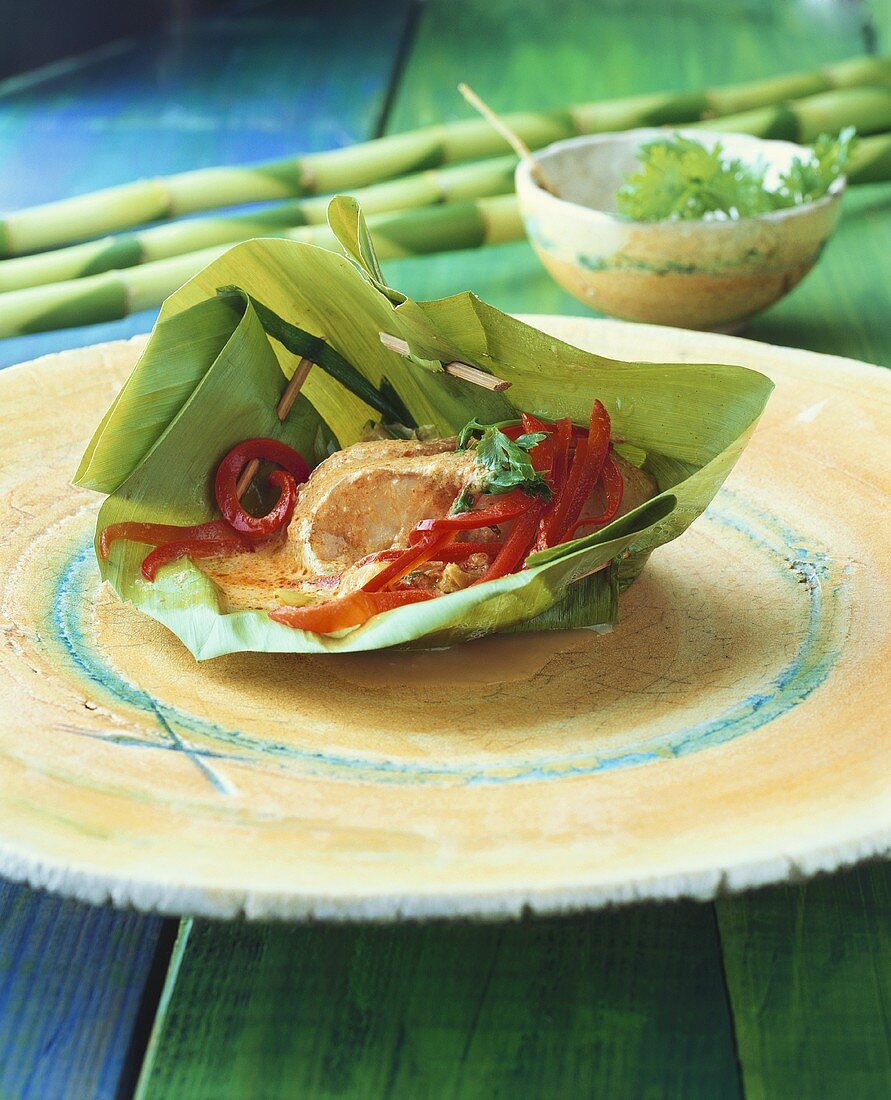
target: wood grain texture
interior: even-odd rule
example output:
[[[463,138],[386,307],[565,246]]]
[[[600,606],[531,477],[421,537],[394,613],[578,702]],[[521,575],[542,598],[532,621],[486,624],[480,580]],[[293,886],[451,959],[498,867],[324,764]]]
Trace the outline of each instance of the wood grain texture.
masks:
[[[323,1098],[511,1097],[668,1096],[733,1098],[739,1094],[727,1006],[716,961],[716,933],[710,909],[688,903],[552,920],[525,920],[514,924],[354,926],[193,925],[143,1076],[140,1100]]]
[[[722,900],[716,904],[727,979],[747,1100],[771,1100],[776,1097],[816,1098],[849,1096],[862,1100],[887,1098],[891,1080],[891,865],[872,864],[833,877]]]
[[[46,82],[17,84],[0,98],[0,207],[12,208],[130,179],[205,164],[259,159],[298,149],[325,148],[372,136],[383,104],[407,4],[399,0],[379,12],[360,4],[255,6],[242,18],[206,20],[177,35],[161,35],[132,43]],[[17,1100],[111,1098],[116,1095],[162,921],[80,905],[0,882],[0,1096]],[[154,315],[142,314],[122,322],[29,337],[0,343],[0,367],[45,353],[149,329]],[[325,51],[335,20],[342,35],[339,51]]]
[[[362,4],[355,0],[295,4],[277,0],[273,3],[250,5],[239,15],[200,19],[176,30],[132,41],[54,79],[0,95],[0,208],[12,209],[138,178],[209,165],[240,163],[342,145],[372,136],[379,122],[409,0],[393,0],[383,5]],[[149,331],[157,313],[153,310],[117,322],[0,341],[0,366],[61,350]]]
[[[709,909],[686,905],[508,926],[335,929],[308,926],[293,929],[195,924],[184,943],[178,980],[171,981],[151,1064],[144,1077],[144,1096],[184,1097],[317,1096],[738,1095],[727,1016],[717,979],[719,954]],[[760,75],[857,52],[859,29],[850,7],[791,4],[772,14],[766,4],[665,5],[666,18],[639,3],[622,16],[616,3],[570,8],[571,25],[555,20],[548,4],[540,17],[529,4],[515,28],[504,4],[430,5],[395,121],[398,128],[447,114],[451,89],[460,72],[498,107],[608,94]],[[584,308],[548,282],[525,244],[471,257],[404,263],[393,276],[415,294],[433,296],[471,286],[502,308],[581,313]],[[143,329],[148,317],[96,330],[31,338],[9,351],[7,361]],[[876,289],[863,334],[822,322],[821,348],[871,357],[881,299]],[[192,134],[180,131],[169,156],[150,170],[171,170],[196,163]],[[93,177],[87,162],[78,190],[136,174],[128,167],[119,177]],[[258,146],[251,157],[275,154],[280,146]],[[851,259],[855,285],[864,285],[855,254]],[[218,149],[209,148],[207,164],[221,158]],[[784,342],[785,324],[769,338]],[[129,156],[140,156],[136,137]],[[841,295],[854,304],[854,290]]]
[[[0,869],[83,898],[209,917],[384,919],[427,916],[517,915],[526,903],[542,913],[655,897],[697,896],[831,868],[891,846],[881,687],[891,592],[888,532],[874,517],[891,485],[891,443],[881,430],[891,413],[891,377],[879,368],[728,337],[594,319],[538,316],[539,329],[615,359],[697,363],[744,362],[768,375],[777,387],[727,489],[683,537],[662,548],[621,602],[619,621],[607,635],[586,632],[493,638],[448,651],[309,656],[237,654],[198,665],[163,626],[99,588],[91,541],[99,499],[68,483],[97,407],[105,407],[134,363],[140,343],[118,342],[11,369],[0,376],[0,446],[16,456],[0,470],[0,506],[20,517],[0,548],[0,614],[7,626],[0,662],[0,732],[5,783],[0,791]],[[30,436],[16,429],[29,416]]]
[[[115,1097],[162,921],[136,913],[123,914],[107,908],[96,909],[0,881],[0,1096],[16,1100],[63,1100],[111,1100]]]

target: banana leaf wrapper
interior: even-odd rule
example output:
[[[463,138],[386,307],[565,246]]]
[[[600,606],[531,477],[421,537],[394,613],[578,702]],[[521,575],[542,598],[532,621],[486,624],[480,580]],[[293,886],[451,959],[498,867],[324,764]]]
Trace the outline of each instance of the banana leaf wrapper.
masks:
[[[314,463],[331,450],[359,441],[369,421],[381,419],[376,394],[395,405],[406,420],[452,435],[474,417],[487,424],[515,418],[520,410],[585,423],[595,397],[605,403],[615,435],[642,449],[660,494],[597,532],[534,555],[520,573],[379,615],[360,628],[326,637],[274,623],[264,611],[226,610],[214,583],[186,558],[161,570],[153,584],[140,576],[145,545],[118,541],[98,568],[120,597],[172,629],[198,660],[245,650],[273,652],[351,652],[396,646],[437,647],[498,632],[592,627],[615,620],[620,591],[638,575],[652,549],[679,536],[707,506],[737,460],[767,402],[773,383],[746,367],[618,362],[570,346],[464,293],[432,302],[415,302],[385,284],[361,212],[353,199],[333,199],[328,219],[346,255],[305,244],[265,238],[238,244],[169,297],[133,373],[100,423],[76,474],[75,483],[107,494],[96,528],[131,520],[192,525],[215,517],[212,476],[223,454],[246,437],[280,438]],[[300,352],[317,363],[340,357],[359,371],[363,387],[348,388],[321,366],[313,367],[288,418],[280,423],[274,409],[299,360]],[[511,388],[497,394],[442,372],[441,365],[458,359],[511,381]],[[381,331],[407,340],[412,356],[405,359],[380,344]],[[297,327],[301,339],[282,342],[277,318]]]

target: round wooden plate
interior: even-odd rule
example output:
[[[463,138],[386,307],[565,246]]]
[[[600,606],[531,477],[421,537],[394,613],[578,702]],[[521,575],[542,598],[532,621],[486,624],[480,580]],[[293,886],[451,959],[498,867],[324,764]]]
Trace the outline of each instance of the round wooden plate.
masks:
[[[536,318],[535,323],[570,341],[622,359],[740,362],[768,373],[778,385],[761,425],[726,489],[686,535],[655,554],[641,579],[622,598],[620,621],[612,631],[491,639],[443,652],[314,657],[244,654],[196,664],[172,635],[99,587],[91,543],[99,498],[69,485],[84,444],[137,357],[141,340],[66,352],[0,374],[0,491],[7,530],[0,551],[0,873],[90,900],[217,916],[355,918],[557,911],[648,897],[712,894],[834,867],[888,848],[891,826],[887,624],[891,573],[887,530],[889,379],[863,364],[714,335],[588,319]]]

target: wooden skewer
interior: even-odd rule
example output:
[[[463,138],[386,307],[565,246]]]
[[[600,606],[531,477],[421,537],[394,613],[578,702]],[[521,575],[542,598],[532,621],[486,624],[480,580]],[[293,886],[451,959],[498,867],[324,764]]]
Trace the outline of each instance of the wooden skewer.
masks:
[[[306,358],[301,358],[292,377],[283,391],[276,408],[276,415],[280,421],[284,421],[290,412],[313,365],[312,361]],[[256,475],[260,465],[259,459],[252,459],[245,467],[236,484],[236,492],[240,499],[244,494]]]
[[[473,366],[459,361],[453,361],[442,365],[444,372],[472,383],[490,391],[500,392],[509,388],[512,383]],[[380,332],[379,336],[382,344],[389,350],[407,358],[410,354],[409,344],[403,339],[388,333]]]
[[[379,337],[383,346],[403,357],[408,357],[410,354],[410,348],[408,342],[403,339],[388,333],[380,332]]]
[[[455,361],[443,365],[443,370],[449,374],[494,392],[501,392],[509,388],[512,384],[511,382],[497,377],[468,364]]]
[[[556,196],[557,192],[526,143],[500,119],[490,106],[464,82],[458,84],[458,90],[469,104],[477,110],[508,143],[522,161],[528,164],[530,173],[537,185],[544,190]]]

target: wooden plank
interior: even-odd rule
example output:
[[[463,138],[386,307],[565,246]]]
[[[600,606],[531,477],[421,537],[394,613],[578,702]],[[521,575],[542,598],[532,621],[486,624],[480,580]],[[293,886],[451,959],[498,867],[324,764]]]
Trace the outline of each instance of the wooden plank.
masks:
[[[251,5],[240,16],[200,19],[177,30],[133,42],[48,81],[28,86],[14,81],[0,98],[0,210],[53,199],[133,179],[208,165],[246,162],[342,145],[375,133],[410,0],[396,0],[383,6],[319,0],[297,6],[278,0],[269,4]],[[0,341],[0,367],[56,351],[148,331],[157,313],[153,310],[113,323]],[[329,48],[336,32],[338,49]]]
[[[211,924],[195,921],[180,952],[178,974],[168,987],[138,1096],[141,1100],[310,1096],[316,1098],[518,1097],[644,1096],[734,1097],[739,1089],[720,968],[715,966],[716,932],[710,907],[687,903],[507,924],[444,924],[373,926]]]
[[[142,1098],[257,1095],[422,1096],[737,1095],[737,1079],[712,908],[684,905],[501,926],[441,926],[397,928],[226,928],[197,923],[188,932],[143,1080]],[[704,22],[708,4],[632,5],[473,3],[427,4],[389,128],[400,129],[466,113],[453,87],[466,78],[498,108],[561,104],[573,100],[764,75],[859,51],[859,28],[844,10],[819,11],[813,24],[792,6],[736,5],[720,14],[727,26]],[[504,308],[584,312],[548,280],[525,244],[390,266],[393,281],[418,297],[432,297],[471,287]]]
[[[504,925],[442,925],[378,927],[212,925],[205,922],[185,925],[142,1080],[140,1097],[417,1096],[739,1095],[739,1090],[712,907],[687,904]],[[683,23],[683,34],[659,36],[651,9],[632,8],[627,25],[618,7],[571,6],[563,24],[549,7],[540,18],[537,6],[520,9],[526,25],[514,32],[517,5],[429,7],[395,118],[406,126],[425,120],[416,104],[435,106],[437,118],[456,73],[467,76],[499,107],[518,105],[515,88],[522,87],[532,102],[555,102],[605,91],[591,87],[591,70],[605,57],[614,94],[703,79],[685,70],[671,81],[665,74],[680,43],[706,45],[725,79],[761,74],[855,51],[853,25],[845,14],[813,33],[787,6],[774,18],[764,4],[735,7],[726,33],[699,22],[707,7],[673,6],[670,17]],[[411,293],[435,295],[471,286],[507,308],[560,309],[559,300],[523,245],[484,255],[402,266],[398,277]],[[643,65],[631,65],[622,30],[653,46]],[[683,51],[702,65],[702,52]]]
[[[564,6],[558,20],[549,9],[525,9],[513,22],[491,2],[482,18],[470,4],[452,3],[448,8],[432,6],[401,89],[393,122],[401,128],[429,120],[437,112],[458,116],[462,104],[442,91],[455,79],[467,79],[500,110],[536,104],[761,76],[861,52],[865,40],[860,11],[853,7],[751,4],[717,9],[714,4],[634,5],[626,18],[612,5]],[[875,903],[850,920],[851,939],[844,957],[851,978],[837,993],[830,989],[833,970],[825,961],[827,938],[798,936],[796,950],[786,948],[795,890],[774,892],[772,908],[744,898],[722,904],[722,933],[732,914],[761,914],[764,941],[775,949],[759,954],[761,986],[748,987],[749,993],[773,989],[769,1018],[760,1017],[731,963],[733,1006],[743,1014],[736,1028],[748,1096],[862,1095],[887,1087],[886,1037],[876,1037],[888,1017],[887,994],[873,994],[872,966],[880,946]],[[878,273],[886,271],[891,232],[887,188],[871,187],[847,197],[844,223],[818,268],[797,292],[753,324],[748,336],[891,363],[887,292]],[[586,309],[546,279],[526,244],[471,254],[387,265],[391,282],[416,296],[436,297],[472,286],[483,298],[512,311],[586,313]],[[828,1061],[807,1038],[805,1013],[794,1011],[797,986],[792,980],[805,966],[814,1000],[826,993],[817,1032],[821,1037],[834,1028],[834,1073],[827,1080],[839,1086],[841,1068],[858,1059],[865,1043],[875,1047],[863,1063],[878,1072],[853,1077],[845,1090],[818,1085]],[[819,912],[835,912],[836,952],[846,925],[841,914],[858,912],[850,902],[851,880],[844,876],[803,887],[805,897],[821,897]],[[806,1054],[813,1056],[807,1091],[792,1072]],[[480,40],[500,43],[497,65],[489,66],[485,50],[472,48]],[[560,37],[563,18],[577,29],[575,42]],[[486,24],[485,34],[471,30],[475,20]],[[633,1088],[619,1088],[614,1095],[635,1095]],[[856,1025],[863,1025],[865,1039],[857,1038]],[[638,64],[625,51],[637,48]]]
[[[115,1098],[163,922],[158,918],[86,906],[0,881],[0,1096],[24,1100],[68,1097],[101,1100]]]
[[[150,174],[207,164],[257,159],[297,149],[329,147],[372,135],[381,111],[407,6],[401,0],[382,11],[349,3],[252,6],[242,19],[203,20],[178,36],[156,37],[109,54],[48,81],[11,83],[0,97],[0,206],[12,207]],[[78,905],[0,882],[0,1096],[26,1100],[102,1098],[129,1095],[127,1045],[141,1058],[140,1005],[162,921]],[[24,338],[0,344],[0,365],[149,329],[153,317],[147,314],[119,323]],[[335,53],[327,48],[336,25],[340,46]]]
[[[588,4],[583,0],[567,0],[556,13],[552,5],[495,0],[483,7],[471,0],[429,4],[390,121],[395,130],[468,113],[454,86],[462,78],[471,84],[499,111],[672,88],[690,88],[756,78],[807,68],[865,51],[864,9],[848,4],[777,4],[764,0],[718,5],[714,0]],[[744,336],[891,364],[891,340],[887,292],[878,274],[885,269],[891,244],[891,218],[887,184],[860,189],[845,200],[845,219],[816,270],[786,299],[754,321]],[[471,287],[500,309],[585,315],[589,310],[550,281],[525,243],[471,253],[387,264],[389,280],[415,297],[439,297]]]
[[[863,1100],[886,1098],[891,1086],[891,865],[874,864],[829,878],[820,878],[803,885],[771,889],[720,901],[717,906],[725,967],[747,1100],[793,1096],[799,1099],[848,1096]]]

